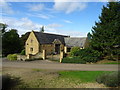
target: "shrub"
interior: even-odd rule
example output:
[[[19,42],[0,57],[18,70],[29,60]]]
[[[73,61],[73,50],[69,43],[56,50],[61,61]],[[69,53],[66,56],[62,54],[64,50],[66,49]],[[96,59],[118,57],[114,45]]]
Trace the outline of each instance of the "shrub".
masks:
[[[99,52],[95,50],[90,49],[92,48],[88,48],[86,49],[76,49],[70,52],[72,56],[76,56],[80,57],[81,60],[88,62],[96,62],[101,59],[102,54]]]
[[[96,81],[99,83],[102,83],[106,85],[107,86],[111,87],[115,87],[120,86],[120,72],[115,72],[111,73],[107,73],[103,74],[98,77],[97,77]]]
[[[80,49],[80,47],[72,47],[70,51],[70,56],[76,56],[76,51],[77,53]]]
[[[65,57],[67,58],[63,58],[62,63],[75,63],[86,64],[86,61],[81,60],[81,58],[79,57]]]
[[[23,49],[20,54],[23,55],[25,55],[25,49]]]
[[[12,61],[17,60],[17,54],[9,54],[7,57],[7,59]]]

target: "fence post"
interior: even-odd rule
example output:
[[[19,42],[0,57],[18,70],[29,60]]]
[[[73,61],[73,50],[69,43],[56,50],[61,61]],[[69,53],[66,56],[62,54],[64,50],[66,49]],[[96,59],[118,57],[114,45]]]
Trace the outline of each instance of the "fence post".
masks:
[[[60,63],[61,63],[64,55],[63,51],[61,51],[60,54]]]
[[[43,60],[47,59],[46,58],[46,50],[43,50]]]

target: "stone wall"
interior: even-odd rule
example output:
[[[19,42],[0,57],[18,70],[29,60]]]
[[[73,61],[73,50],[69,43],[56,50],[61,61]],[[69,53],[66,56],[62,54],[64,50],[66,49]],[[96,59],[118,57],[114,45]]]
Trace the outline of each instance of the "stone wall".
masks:
[[[45,45],[40,45],[40,52],[42,53],[43,50],[46,50],[46,54],[49,55],[51,55],[54,51],[55,53],[55,45],[53,44],[43,44]],[[64,49],[64,45],[61,44],[60,47],[60,51],[63,51]]]
[[[60,54],[56,54],[58,55],[48,55],[47,54],[46,59],[51,60],[59,60],[60,58]]]
[[[37,41],[35,34],[34,36],[34,32],[31,32],[26,42],[25,49],[26,49],[25,52],[26,50],[26,55],[32,54],[33,55],[37,54],[39,51],[39,44],[38,39]],[[32,48],[33,48],[33,49],[32,50]]]
[[[45,45],[40,45],[40,52],[43,53],[43,50],[46,50],[46,54],[49,55],[53,52],[54,52],[54,45],[52,44],[43,44]]]
[[[27,56],[25,55],[17,55],[17,60],[23,60],[23,61],[27,59]]]

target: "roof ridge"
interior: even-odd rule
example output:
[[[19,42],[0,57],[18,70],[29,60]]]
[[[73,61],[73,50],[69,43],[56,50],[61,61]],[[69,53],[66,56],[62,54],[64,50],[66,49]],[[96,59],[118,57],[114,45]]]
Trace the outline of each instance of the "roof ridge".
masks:
[[[58,34],[49,33],[43,32],[33,31],[36,33],[40,33],[52,35],[63,36],[69,37],[70,36]]]

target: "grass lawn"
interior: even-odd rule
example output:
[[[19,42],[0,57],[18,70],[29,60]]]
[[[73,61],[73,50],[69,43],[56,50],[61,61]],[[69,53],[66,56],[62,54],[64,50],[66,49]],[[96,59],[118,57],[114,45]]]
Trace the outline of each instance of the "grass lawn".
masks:
[[[96,78],[100,75],[104,73],[110,73],[113,71],[60,71],[59,74],[60,74],[60,78],[68,78],[74,81],[75,80],[79,80],[84,83],[87,82],[95,82]]]

